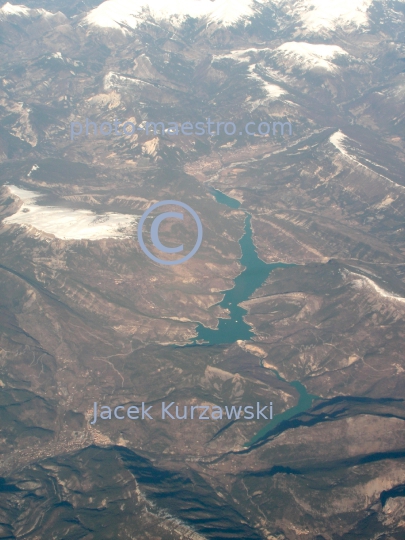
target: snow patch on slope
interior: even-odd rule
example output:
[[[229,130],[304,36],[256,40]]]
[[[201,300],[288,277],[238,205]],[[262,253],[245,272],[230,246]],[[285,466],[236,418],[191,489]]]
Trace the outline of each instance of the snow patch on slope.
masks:
[[[138,216],[114,213],[97,214],[89,210],[78,210],[61,207],[41,206],[37,204],[37,198],[42,197],[40,193],[19,188],[13,185],[6,186],[13,196],[22,200],[23,204],[15,214],[4,219],[3,223],[20,225],[28,227],[32,227],[61,239],[68,240],[88,239],[93,240],[108,238],[127,238],[135,234],[132,229],[138,219]]]
[[[320,34],[324,34],[335,30],[340,27],[346,30],[364,28],[369,25],[368,10],[373,2],[373,0],[299,0],[290,9],[293,15],[298,15],[304,30]]]
[[[333,134],[329,139],[332,144],[344,155],[350,157],[344,145],[344,142],[348,139],[346,135],[344,134],[339,130]]]
[[[279,86],[275,84],[270,83],[261,78],[258,74],[253,71],[255,68],[255,64],[249,67],[249,71],[250,73],[249,78],[258,81],[261,87],[266,93],[268,98],[276,99],[283,95],[287,93],[284,89]]]
[[[16,119],[9,129],[13,136],[17,137],[34,147],[36,146],[38,141],[36,132],[32,124],[30,115],[32,111],[31,108],[22,102],[14,102],[10,99],[0,99],[0,106],[5,108],[4,109],[8,112],[15,114]]]
[[[106,91],[114,89],[123,89],[127,88],[131,86],[139,87],[146,86],[150,86],[155,87],[155,85],[146,81],[133,77],[127,77],[114,72],[110,72],[105,75],[103,83],[104,89]]]
[[[405,187],[395,182],[389,178],[374,170],[368,167],[362,163],[352,155],[348,152],[348,148],[350,149],[351,145],[350,140],[345,134],[338,130],[328,139],[342,155],[349,160],[355,163],[359,166],[365,168],[369,172],[376,175],[401,191],[405,191]],[[369,160],[365,160],[374,165],[381,168],[381,166]]]
[[[332,62],[337,58],[344,56],[348,57],[349,55],[346,51],[339,46],[320,44],[312,44],[304,42],[287,42],[278,47],[273,54],[278,57],[288,61],[289,65],[293,65],[294,68],[298,67],[303,70],[322,69],[331,72],[337,71],[338,67]]]
[[[253,0],[169,0],[106,0],[85,17],[85,24],[101,27],[119,29],[126,34],[128,28],[134,29],[149,16],[155,20],[160,21],[166,20],[177,26],[181,25],[187,18],[206,18],[209,24],[215,22],[227,26],[231,26],[246,18],[252,17],[258,10],[260,2]]]
[[[398,295],[392,292],[389,292],[383,289],[379,286],[372,280],[366,276],[345,270],[343,273],[343,276],[351,281],[351,285],[356,289],[362,289],[366,288],[370,289],[376,293],[381,297],[386,299],[392,302],[396,302],[401,304],[405,303],[405,298]]]
[[[269,51],[272,49],[266,48],[262,49],[252,48],[247,49],[233,50],[227,54],[221,55],[213,55],[213,61],[224,59],[231,59],[237,62],[249,62],[252,56],[257,53],[264,51]]]

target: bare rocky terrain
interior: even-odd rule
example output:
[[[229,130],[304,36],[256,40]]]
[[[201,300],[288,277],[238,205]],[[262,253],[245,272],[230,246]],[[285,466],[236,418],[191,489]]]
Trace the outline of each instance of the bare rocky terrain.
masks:
[[[0,8],[0,355],[0,539],[134,539],[401,540],[405,533],[405,355],[405,177],[404,173],[405,5],[403,1],[346,2],[326,13],[318,0],[190,2],[192,9],[207,9],[206,14],[181,19],[156,14],[152,0],[142,12],[128,15],[128,2],[114,0],[105,19],[101,1],[29,0],[23,7],[6,4]],[[157,265],[142,252],[135,234],[139,218],[154,202],[175,199],[191,206],[200,216],[204,232],[202,246],[189,262],[176,266]],[[100,420],[92,426],[94,402],[112,407],[146,404],[158,411],[162,400],[183,406],[273,403],[276,416],[301,404],[298,381],[314,399],[308,407],[272,424],[265,420],[135,420]],[[254,336],[251,340],[225,340],[220,345],[196,344],[198,324],[214,330],[231,312],[220,303],[244,268],[241,258],[246,215],[250,215],[254,247],[264,263],[289,263],[270,272],[264,284],[241,303]],[[94,122],[204,122],[209,119],[237,124],[237,134],[178,136],[140,131],[130,136],[71,135],[71,121],[85,124],[86,118]],[[188,217],[183,223],[168,220],[161,230],[161,239],[192,249],[197,228]],[[291,122],[292,134],[260,136],[238,135],[247,122]],[[215,189],[242,203],[238,209],[217,203]],[[88,236],[93,222],[101,237]]]

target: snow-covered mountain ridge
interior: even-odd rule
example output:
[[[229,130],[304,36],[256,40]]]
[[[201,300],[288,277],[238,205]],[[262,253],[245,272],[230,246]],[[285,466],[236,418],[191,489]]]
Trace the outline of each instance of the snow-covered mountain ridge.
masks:
[[[209,24],[215,22],[227,26],[235,25],[242,20],[251,18],[256,14],[263,2],[255,0],[176,0],[169,2],[165,0],[116,0],[107,0],[88,14],[85,19],[86,24],[102,27],[117,28],[127,33],[127,27],[134,29],[143,21],[149,18],[159,21],[167,21],[176,26],[180,25],[188,18],[205,18]]]
[[[328,2],[324,0],[174,0],[170,2],[163,0],[107,0],[85,16],[84,23],[89,26],[118,29],[125,33],[134,28],[146,20],[166,21],[178,27],[189,18],[202,19],[209,24],[214,23],[224,27],[236,25],[240,23],[249,24],[250,20],[263,12],[264,7],[272,8],[281,19],[285,18],[294,22],[298,33],[302,32],[316,34],[325,35],[340,28],[350,32],[360,28],[367,29],[370,24],[370,8],[375,4],[382,4],[386,7],[390,2],[386,0],[340,0],[336,2]],[[402,4],[405,0],[399,0]]]
[[[293,30],[295,36],[318,36],[327,37],[339,29],[346,32],[361,31],[366,32],[372,27],[373,11],[384,12],[386,18],[401,21],[401,14],[394,10],[405,0],[342,0],[335,2],[328,2],[324,0],[173,0],[169,2],[165,0],[106,0],[98,6],[82,16],[80,25],[90,28],[115,29],[126,35],[147,21],[157,24],[166,23],[179,28],[189,19],[200,20],[202,24],[226,27],[249,24],[255,19],[265,15],[275,21],[280,28],[287,27]],[[12,4],[8,1],[0,10],[0,21],[18,17],[30,17],[53,14],[43,9],[31,9],[23,5]]]
[[[38,9],[31,9],[23,5],[18,5],[8,2],[0,8],[0,22],[14,17],[37,17],[39,16],[52,17],[54,14],[42,8]]]

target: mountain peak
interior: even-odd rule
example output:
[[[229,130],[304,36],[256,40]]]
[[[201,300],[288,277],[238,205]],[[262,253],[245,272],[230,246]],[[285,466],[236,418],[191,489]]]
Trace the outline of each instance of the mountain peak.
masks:
[[[334,30],[338,27],[348,30],[367,27],[369,23],[368,11],[374,0],[340,0],[336,2],[328,2],[324,0],[300,0],[292,2],[292,12],[297,15],[304,31],[312,33],[321,34],[327,33]]]
[[[8,2],[7,3],[3,5],[0,9],[0,16],[3,15],[7,16],[8,15],[29,16],[30,10],[30,9],[23,5],[15,5]]]
[[[0,20],[7,20],[9,16],[26,17],[31,17],[35,18],[42,17],[53,17],[54,14],[42,8],[33,9],[26,7],[28,6],[13,4],[8,2],[0,8]]]

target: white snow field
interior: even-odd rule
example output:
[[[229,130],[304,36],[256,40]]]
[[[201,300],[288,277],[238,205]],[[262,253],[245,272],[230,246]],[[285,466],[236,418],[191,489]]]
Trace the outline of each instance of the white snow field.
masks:
[[[37,198],[42,197],[40,193],[19,188],[13,185],[7,186],[12,195],[22,200],[23,204],[15,214],[3,220],[3,223],[16,224],[24,226],[30,226],[64,240],[87,239],[94,240],[106,238],[127,238],[134,235],[134,225],[140,220],[138,216],[114,213],[97,214],[89,210],[79,210],[53,206],[41,206],[37,204]]]

